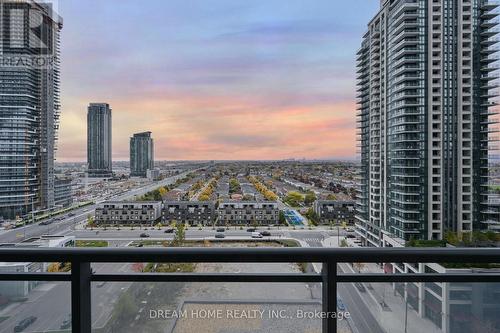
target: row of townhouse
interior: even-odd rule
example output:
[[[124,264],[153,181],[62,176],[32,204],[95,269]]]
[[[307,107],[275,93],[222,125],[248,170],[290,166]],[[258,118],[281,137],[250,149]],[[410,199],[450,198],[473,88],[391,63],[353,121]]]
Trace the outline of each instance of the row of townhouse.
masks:
[[[279,210],[277,202],[271,201],[240,201],[228,200],[218,203],[214,201],[199,201],[169,200],[164,202],[156,201],[134,202],[104,202],[96,209],[95,220],[97,224],[111,225],[142,224],[169,223],[174,221],[196,225],[200,224],[205,225],[246,225],[250,224],[267,225],[279,224]],[[313,207],[322,224],[341,222],[354,223],[354,202],[349,201],[319,200],[314,203]]]
[[[173,221],[195,225],[201,224],[204,225],[224,225],[229,224],[240,225],[253,224],[266,225],[277,224],[279,220],[279,210],[276,202],[238,201],[228,201],[222,202],[217,205],[215,201],[184,201],[172,200],[174,201],[154,202],[150,201],[142,202],[105,202],[101,204],[96,208],[95,219],[96,223],[102,225],[123,225],[134,224],[153,225],[157,223],[162,222],[167,224]]]
[[[313,210],[317,215],[321,224],[339,223],[344,222],[350,224],[355,224],[355,201],[325,200],[316,200],[313,205]]]

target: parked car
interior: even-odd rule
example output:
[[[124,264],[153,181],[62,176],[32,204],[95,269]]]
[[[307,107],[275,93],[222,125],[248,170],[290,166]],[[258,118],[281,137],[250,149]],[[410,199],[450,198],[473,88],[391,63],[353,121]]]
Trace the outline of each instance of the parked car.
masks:
[[[255,232],[256,230],[256,228],[249,228],[248,227],[247,232]]]
[[[366,292],[366,289],[363,284],[358,282],[359,283],[354,283],[355,287],[361,292]]]
[[[37,319],[38,318],[34,316],[30,316],[20,321],[14,328],[14,332],[20,332],[24,331],[27,327],[34,323]]]
[[[71,316],[70,314],[69,317],[70,318],[65,319],[60,326],[60,329],[66,329],[71,328],[72,323]]]
[[[268,231],[263,231],[261,232],[262,236],[271,236],[271,233]]]
[[[225,232],[225,228],[217,228],[216,231],[219,232]]]
[[[222,233],[216,233],[215,236],[215,238],[225,238],[225,235]]]
[[[174,233],[174,229],[172,228],[168,228],[164,230],[164,233]]]
[[[348,234],[344,237],[351,238],[356,238],[356,236],[352,234]]]
[[[338,296],[337,299],[337,308],[341,311],[345,311],[346,309],[346,308],[343,302],[342,301]]]
[[[141,233],[140,236],[142,238],[146,238],[150,237],[150,235],[145,233]]]
[[[254,238],[263,238],[263,235],[259,232],[252,232],[252,233],[251,237]]]

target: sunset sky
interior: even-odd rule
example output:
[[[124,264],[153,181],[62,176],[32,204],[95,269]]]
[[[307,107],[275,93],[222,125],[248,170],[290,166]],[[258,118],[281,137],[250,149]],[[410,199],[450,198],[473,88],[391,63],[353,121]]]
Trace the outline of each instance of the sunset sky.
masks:
[[[146,0],[59,0],[59,11],[64,20],[62,35],[62,110],[58,156],[58,161],[86,161],[86,115],[88,102],[108,102],[113,110],[113,159],[129,160],[129,138],[133,133],[148,130],[154,132],[156,160],[214,159],[353,158],[355,153],[355,55],[367,23],[379,6],[379,0]]]

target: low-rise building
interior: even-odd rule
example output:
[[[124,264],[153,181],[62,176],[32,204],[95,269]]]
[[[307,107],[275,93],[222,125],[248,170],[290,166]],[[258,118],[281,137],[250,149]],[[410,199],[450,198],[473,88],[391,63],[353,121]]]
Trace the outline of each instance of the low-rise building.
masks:
[[[206,225],[212,225],[216,219],[215,202],[213,201],[165,201],[163,204],[162,219],[165,223],[169,223],[173,221],[195,225],[199,224]]]
[[[2,248],[8,247],[17,248],[34,248],[49,247],[53,248],[58,247],[71,247],[75,245],[75,236],[67,236],[45,235],[43,236],[30,238],[18,243],[8,243],[0,244]],[[0,301],[13,300],[24,298],[37,286],[42,282],[38,281],[2,281],[0,284]],[[41,273],[47,271],[48,263],[34,262],[0,262],[0,273]]]
[[[159,180],[161,175],[160,170],[156,168],[152,169],[148,169],[146,172],[146,176],[148,180],[153,181]]]
[[[253,224],[262,225],[278,224],[279,220],[279,211],[277,202],[267,201],[260,202],[246,201],[227,201],[219,204],[218,211],[218,224],[221,225],[231,224],[238,225],[249,225]]]
[[[314,202],[313,208],[319,219],[319,222],[323,224],[336,223],[340,223],[345,222],[349,224],[355,224],[355,201],[322,200],[318,200]]]
[[[105,202],[100,204],[95,211],[95,220],[96,224],[107,225],[128,225],[132,224],[143,225],[152,225],[160,220],[161,216],[161,202],[153,201],[143,201],[145,202],[137,201],[126,201],[122,202]]]
[[[25,240],[21,242],[13,244],[14,246],[19,247],[37,247],[35,248],[44,247],[56,248],[65,247],[71,247],[75,246],[75,236],[51,235],[43,235],[39,237],[32,237]]]
[[[408,311],[414,311],[418,317],[432,322],[437,330],[446,333],[479,332],[497,331],[500,327],[500,283],[461,283],[428,282],[424,283],[393,283],[394,293],[398,295],[408,304]],[[420,274],[427,273],[443,275],[462,274],[500,273],[500,268],[479,268],[485,264],[477,263],[478,267],[474,268],[475,263],[449,265],[436,263],[385,263],[383,267],[386,274]],[[382,246],[387,247],[403,248],[407,245],[403,239],[384,233]],[[428,246],[433,247],[445,245],[434,243],[417,244],[416,247]]]

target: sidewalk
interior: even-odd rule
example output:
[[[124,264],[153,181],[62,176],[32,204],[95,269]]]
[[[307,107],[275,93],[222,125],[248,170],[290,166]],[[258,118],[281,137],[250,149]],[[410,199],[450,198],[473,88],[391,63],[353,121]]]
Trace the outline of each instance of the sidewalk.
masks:
[[[391,283],[362,283],[366,290],[360,291],[357,287],[356,289],[380,325],[388,332],[405,332],[405,319],[406,305],[403,297],[396,293]],[[407,329],[407,333],[418,333],[422,332],[431,333],[437,333],[442,331],[428,319],[419,317],[416,311],[408,304]],[[384,274],[384,270],[375,263],[363,263],[360,269],[361,273],[371,273]],[[324,247],[338,247],[337,235],[326,239],[322,242]],[[358,269],[354,270],[350,264],[344,263],[340,265],[343,270],[350,273],[356,273]],[[352,239],[346,238],[350,247],[359,247]],[[342,241],[342,235],[339,240]]]

